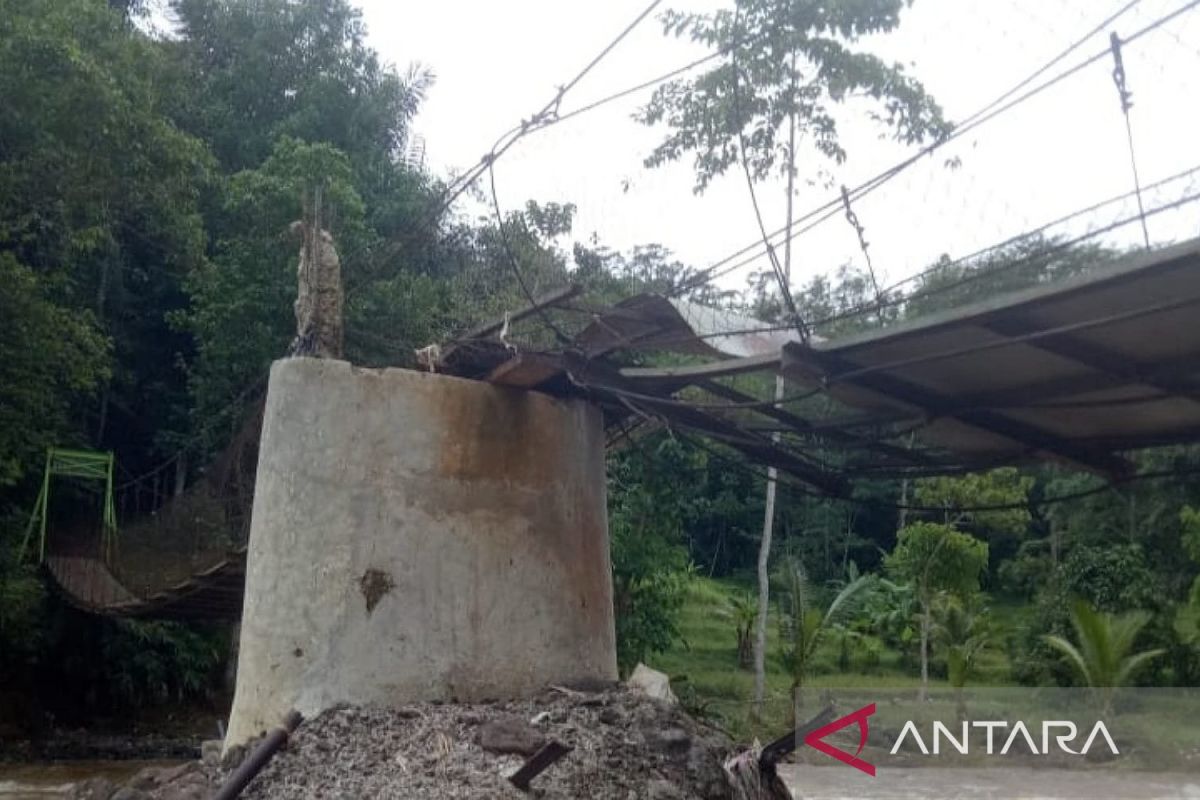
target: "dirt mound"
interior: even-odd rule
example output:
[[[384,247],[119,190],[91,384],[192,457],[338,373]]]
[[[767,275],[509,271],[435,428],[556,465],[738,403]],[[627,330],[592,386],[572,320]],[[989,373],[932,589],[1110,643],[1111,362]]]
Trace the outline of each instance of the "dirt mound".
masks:
[[[593,798],[597,800],[725,800],[731,796],[721,763],[733,750],[727,736],[693,719],[676,707],[630,690],[615,688],[592,693],[551,689],[534,699],[477,704],[420,704],[399,709],[347,708],[332,710],[302,724],[287,745],[245,791],[243,797],[265,800],[301,798],[526,798]],[[519,791],[507,779],[533,751],[551,739],[574,749],[532,781],[530,793]],[[201,771],[213,782],[223,778],[225,772],[212,766],[188,771],[192,789]],[[157,800],[186,796],[167,783],[147,794]]]

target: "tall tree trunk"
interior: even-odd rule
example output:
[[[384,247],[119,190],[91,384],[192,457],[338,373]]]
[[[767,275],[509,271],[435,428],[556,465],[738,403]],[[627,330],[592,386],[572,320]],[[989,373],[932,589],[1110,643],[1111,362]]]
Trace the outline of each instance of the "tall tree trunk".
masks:
[[[928,649],[931,617],[930,606],[928,600],[922,599],[921,603],[920,638],[920,655],[921,681],[919,695],[919,699],[922,703],[927,699],[928,683]]]
[[[1136,497],[1130,489],[1127,495],[1127,537],[1131,543],[1136,542],[1137,526]]]
[[[767,620],[769,609],[769,560],[772,541],[777,489],[777,470],[773,467],[768,468],[763,527],[757,563],[758,599],[754,653],[754,664],[755,674],[753,715],[760,719],[765,696],[765,661]],[[784,246],[784,280],[790,284],[792,248],[792,233],[796,166],[795,159],[796,117],[794,107],[789,113],[789,133],[785,239]],[[792,52],[790,95],[794,105],[797,83],[796,63],[797,55]],[[775,401],[783,400],[785,388],[783,377],[777,374],[775,385]],[[777,432],[772,438],[777,442],[780,436]]]
[[[840,574],[846,577],[848,566],[848,553],[853,532],[856,515],[853,511],[847,511],[845,518],[843,545],[843,549]]]
[[[187,457],[185,452],[182,452],[176,457],[174,483],[174,496],[178,497],[184,493],[187,474]]]
[[[754,649],[754,668],[755,674],[753,715],[760,719],[765,695],[765,660],[767,621],[769,609],[769,558],[773,535],[773,528],[777,489],[777,469],[770,467],[767,474],[767,481],[763,527],[757,563],[758,597]],[[776,377],[776,399],[782,397],[783,382],[781,377]]]
[[[910,481],[908,477],[904,477],[901,482],[901,489],[897,525],[897,535],[907,524],[908,511],[907,506],[909,501]],[[915,433],[910,432],[906,449],[910,450],[913,448]]]
[[[827,564],[831,563],[830,525],[827,516],[822,522],[821,526],[823,542],[824,558],[824,562]]]
[[[96,317],[102,327],[105,323],[105,310],[108,292],[109,274],[109,262],[107,257],[101,260],[96,301]],[[101,392],[95,440],[98,446],[103,439],[106,431],[110,394],[110,382],[106,382]]]

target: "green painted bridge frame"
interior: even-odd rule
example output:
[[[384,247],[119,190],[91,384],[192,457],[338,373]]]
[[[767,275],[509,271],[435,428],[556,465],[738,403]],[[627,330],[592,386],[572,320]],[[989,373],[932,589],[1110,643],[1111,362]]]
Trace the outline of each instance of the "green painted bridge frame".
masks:
[[[36,529],[38,536],[38,563],[45,561],[47,521],[52,479],[57,476],[104,482],[101,539],[101,550],[105,561],[110,560],[116,540],[117,529],[113,497],[114,454],[110,451],[105,452],[89,451],[50,447],[47,453],[41,489],[27,525],[20,552],[20,559],[24,559],[31,538]]]

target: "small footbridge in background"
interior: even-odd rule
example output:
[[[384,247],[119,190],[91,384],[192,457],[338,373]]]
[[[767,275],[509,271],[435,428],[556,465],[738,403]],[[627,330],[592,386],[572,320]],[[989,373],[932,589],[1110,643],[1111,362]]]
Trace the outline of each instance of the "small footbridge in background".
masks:
[[[22,543],[24,556],[38,559],[65,600],[82,611],[113,617],[198,621],[235,621],[240,617],[245,578],[246,548],[261,419],[261,403],[242,429],[206,471],[187,484],[185,469],[174,459],[137,478],[114,485],[115,459],[113,454],[53,448],[48,451],[41,488]]]

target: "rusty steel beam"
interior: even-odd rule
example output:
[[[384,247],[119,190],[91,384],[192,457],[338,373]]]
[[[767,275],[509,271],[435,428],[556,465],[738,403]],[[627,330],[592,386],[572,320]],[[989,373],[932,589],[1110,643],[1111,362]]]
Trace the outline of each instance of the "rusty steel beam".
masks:
[[[573,379],[598,395],[608,397],[612,403],[647,407],[657,416],[669,423],[720,439],[757,462],[782,470],[828,494],[839,496],[845,493],[846,485],[841,477],[801,458],[796,454],[719,416],[708,414],[670,396],[657,396],[645,393],[644,386],[624,378],[615,367],[574,354],[566,354],[566,365]]]
[[[1012,419],[994,411],[974,408],[968,409],[958,408],[952,399],[908,381],[890,372],[879,371],[854,374],[860,369],[858,365],[838,355],[809,348],[796,349],[788,345],[784,351],[804,366],[815,364],[825,375],[834,376],[839,383],[866,389],[907,407],[918,409],[928,416],[952,418],[966,425],[1012,442],[1034,453],[1041,453],[1051,458],[1101,475],[1111,480],[1117,480],[1132,473],[1134,467],[1129,461],[1094,447],[1069,441],[1027,423]]]

